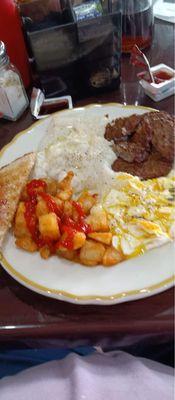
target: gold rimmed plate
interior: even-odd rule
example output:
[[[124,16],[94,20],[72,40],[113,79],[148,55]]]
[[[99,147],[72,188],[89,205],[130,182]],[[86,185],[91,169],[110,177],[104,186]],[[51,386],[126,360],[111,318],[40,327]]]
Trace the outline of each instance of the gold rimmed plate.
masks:
[[[175,250],[173,244],[169,243],[159,248],[154,249],[139,257],[130,259],[110,268],[106,268],[102,266],[92,267],[87,267],[53,256],[47,260],[43,260],[38,253],[30,254],[19,249],[15,246],[14,239],[10,231],[4,244],[1,256],[1,263],[5,270],[15,279],[28,288],[41,294],[62,300],[79,304],[113,304],[121,302],[134,300],[153,295],[169,288],[173,285],[173,272],[175,257]],[[42,139],[47,132],[50,125],[54,120],[59,130],[59,125],[68,124],[81,116],[87,122],[91,117],[101,130],[106,122],[106,115],[108,115],[110,120],[114,118],[127,116],[136,113],[141,114],[151,110],[147,108],[130,106],[128,108],[118,104],[112,103],[103,105],[92,105],[85,107],[68,110],[54,114],[53,116],[34,124],[28,129],[20,133],[6,146],[0,151],[0,167],[8,163],[27,152],[36,151]]]

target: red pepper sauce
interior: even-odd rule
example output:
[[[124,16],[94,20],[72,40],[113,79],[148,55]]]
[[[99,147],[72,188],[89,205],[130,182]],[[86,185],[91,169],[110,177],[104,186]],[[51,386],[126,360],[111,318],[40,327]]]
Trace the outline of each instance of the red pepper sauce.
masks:
[[[39,236],[39,232],[37,224],[36,210],[36,206],[37,202],[35,196],[33,196],[29,200],[25,202],[25,210],[24,217],[25,215],[26,224],[28,229],[31,234],[33,240],[37,245],[39,248],[43,246],[44,244],[43,240],[41,240]]]
[[[73,248],[74,241],[74,237],[77,231],[70,226],[64,225],[62,225],[61,228],[62,233],[66,233],[66,238],[61,240],[57,243],[57,248],[64,247],[69,250],[72,250]]]
[[[40,237],[40,233],[39,233],[37,220],[36,213],[37,197],[38,189],[41,188],[41,190],[46,190],[47,186],[47,184],[42,180],[37,180],[35,179],[33,180],[27,184],[27,193],[30,199],[25,202],[25,210],[24,217],[25,215],[26,224],[28,229],[31,234],[33,240],[37,245],[40,248],[44,246],[46,244],[44,240]]]
[[[173,76],[167,72],[162,70],[159,71],[154,73],[153,74],[154,78],[156,83],[160,83],[173,78]]]
[[[33,179],[32,181],[27,184],[27,192],[29,197],[36,195],[38,191],[36,190],[40,188],[42,191],[45,190],[46,190],[47,186],[46,182],[40,179]]]
[[[53,212],[58,216],[60,216],[62,212],[62,211],[61,207],[58,206],[54,200],[49,194],[44,192],[40,192],[39,194],[43,199],[46,203],[49,211],[52,212]]]
[[[61,229],[62,232],[67,234],[66,239],[59,242],[58,245],[58,249],[60,245],[70,250],[74,249],[73,248],[73,243],[76,232],[82,232],[86,234],[93,232],[90,226],[90,225],[86,223],[85,218],[85,214],[81,205],[81,204],[78,203],[74,201],[71,202],[73,206],[76,210],[78,214],[78,220],[75,222],[72,218],[68,217],[65,215],[62,216],[61,221],[62,222]]]
[[[85,214],[82,207],[80,203],[73,201],[72,200],[72,204],[73,206],[76,210],[78,214],[78,218],[77,222],[72,221],[71,224],[73,223],[73,225],[74,229],[80,232],[87,234],[92,232],[92,230],[89,224],[86,223],[85,218]],[[71,222],[68,222],[68,226],[69,224]]]
[[[93,232],[90,225],[86,223],[85,218],[85,214],[82,207],[78,202],[72,201],[72,204],[78,214],[78,217],[76,222],[71,218],[66,216],[63,212],[63,209],[57,205],[52,196],[45,192],[47,188],[47,184],[42,180],[38,179],[34,179],[29,183],[27,185],[27,191],[29,198],[25,203],[25,213],[24,213],[27,226],[28,229],[31,234],[32,238],[39,248],[43,247],[44,245],[48,245],[50,249],[51,253],[53,253],[62,246],[70,250],[74,249],[73,248],[75,232],[82,232],[86,234]],[[61,233],[66,233],[66,237],[55,244],[49,239],[41,237],[38,227],[38,223],[36,214],[37,196],[38,195],[45,201],[48,208],[49,212],[53,212],[57,215],[57,219],[58,223]]]
[[[82,207],[80,203],[73,201],[72,200],[72,204],[73,206],[76,210],[79,216],[80,217],[84,217],[85,215],[85,214]]]

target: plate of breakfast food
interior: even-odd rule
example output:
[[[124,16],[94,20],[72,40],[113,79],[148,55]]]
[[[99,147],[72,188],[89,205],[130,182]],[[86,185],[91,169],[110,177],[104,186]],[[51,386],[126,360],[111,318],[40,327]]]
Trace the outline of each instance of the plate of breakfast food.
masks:
[[[142,107],[126,106],[112,103],[103,105],[95,105],[59,112],[44,120],[37,122],[25,131],[19,133],[0,153],[0,261],[5,270],[24,286],[43,295],[78,304],[111,304],[138,299],[156,294],[169,288],[173,285],[175,251],[173,241],[175,234],[175,181],[173,171],[174,149],[174,126],[173,117],[166,113]]]

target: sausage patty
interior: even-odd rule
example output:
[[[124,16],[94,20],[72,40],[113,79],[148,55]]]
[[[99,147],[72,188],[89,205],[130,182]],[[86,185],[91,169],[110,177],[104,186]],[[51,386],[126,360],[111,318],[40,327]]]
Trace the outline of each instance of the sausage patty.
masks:
[[[105,138],[109,141],[114,140],[115,143],[119,141],[123,141],[127,139],[136,129],[140,121],[142,115],[138,115],[134,114],[130,116],[125,118],[119,118],[112,122],[113,123],[108,123],[105,130]]]
[[[153,178],[167,175],[172,167],[174,156],[175,133],[174,128],[174,118],[166,112],[160,111],[162,112],[149,112],[139,116],[135,115],[125,118],[120,118],[113,123],[112,125],[108,124],[105,133],[105,137],[114,142],[113,148],[119,158],[114,163],[112,167],[115,171],[121,171],[130,173],[138,176],[144,179]]]
[[[175,134],[175,128],[174,119],[172,116],[165,112],[158,112],[160,113],[154,112],[156,113],[151,113],[147,116],[146,121],[149,130],[152,131],[152,143],[155,148],[162,156],[163,157],[169,161],[173,161],[174,157]]]
[[[166,175],[170,172],[172,167],[172,163],[171,162],[166,160],[167,159],[163,159],[160,153],[156,151],[153,151],[149,156],[147,160],[141,163],[133,162],[134,163],[129,163],[119,158],[113,163],[112,168],[115,172],[125,172],[139,177],[145,179],[151,179]]]
[[[121,142],[117,143],[114,145],[114,149],[117,155],[124,160],[128,162],[142,162],[146,160],[149,156],[151,149],[152,132],[150,129],[148,124],[146,123],[144,118],[142,118],[131,138],[126,142]]]

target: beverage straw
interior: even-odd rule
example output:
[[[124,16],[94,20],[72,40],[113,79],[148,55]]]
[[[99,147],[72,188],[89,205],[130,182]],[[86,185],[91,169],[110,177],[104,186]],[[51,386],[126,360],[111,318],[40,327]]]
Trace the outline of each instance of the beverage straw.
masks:
[[[134,45],[134,46],[131,53],[130,62],[133,65],[137,67],[146,67],[146,71],[145,72],[149,74],[150,81],[151,83],[155,83],[154,77],[151,71],[151,68],[148,60],[144,53],[139,49],[137,45]]]

